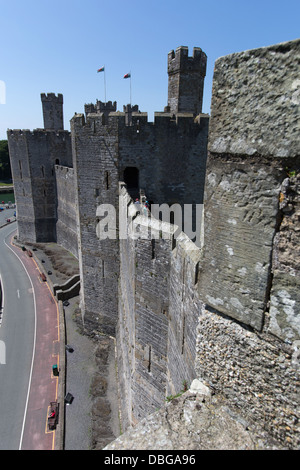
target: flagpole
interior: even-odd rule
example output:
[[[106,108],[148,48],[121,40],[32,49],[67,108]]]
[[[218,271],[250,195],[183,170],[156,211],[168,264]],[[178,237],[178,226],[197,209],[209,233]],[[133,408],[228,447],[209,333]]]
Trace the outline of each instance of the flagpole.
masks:
[[[130,106],[132,103],[132,98],[131,93],[132,95],[131,86],[131,70],[130,72]]]
[[[130,104],[131,106],[132,99],[131,92],[132,94],[131,87],[131,70],[129,73],[125,74],[123,78],[125,79],[129,78],[130,80]]]
[[[105,105],[106,103],[106,67],[104,64],[104,89],[105,101]]]
[[[104,89],[105,105],[106,103],[106,77],[105,72],[106,74],[105,69],[106,69],[105,65],[103,66],[97,70],[98,74],[100,72],[104,72]]]

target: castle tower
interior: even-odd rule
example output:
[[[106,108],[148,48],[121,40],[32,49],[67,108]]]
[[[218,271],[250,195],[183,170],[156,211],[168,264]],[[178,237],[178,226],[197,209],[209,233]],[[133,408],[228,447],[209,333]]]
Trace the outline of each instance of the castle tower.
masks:
[[[49,93],[46,95],[45,93],[41,93],[41,98],[43,111],[44,127],[45,129],[58,130],[64,130],[63,117],[63,95],[58,93],[57,97],[54,93]]]
[[[72,157],[70,133],[62,129],[62,120],[63,112],[62,108],[63,96],[59,93],[57,97],[52,93],[47,94],[41,93],[42,98],[45,129],[25,130],[11,130],[7,132],[11,165],[14,185],[15,198],[18,210],[18,239],[25,242],[49,242],[56,241],[57,207],[57,188],[55,170],[55,165],[72,166]]]
[[[184,46],[179,46],[176,51],[172,50],[168,55],[168,106],[171,113],[181,113],[185,112],[197,115],[202,112],[202,108],[204,81],[206,71],[207,55],[199,48],[194,48],[192,57],[188,57],[188,48]]]

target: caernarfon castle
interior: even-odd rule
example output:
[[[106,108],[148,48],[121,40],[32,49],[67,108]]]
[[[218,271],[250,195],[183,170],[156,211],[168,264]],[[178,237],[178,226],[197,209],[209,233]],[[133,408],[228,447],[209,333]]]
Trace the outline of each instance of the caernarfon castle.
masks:
[[[121,113],[115,102],[86,104],[84,113],[76,113],[71,120],[70,132],[63,127],[63,96],[50,93],[41,95],[45,129],[7,131],[17,207],[18,239],[24,242],[56,242],[78,257],[80,269],[80,299],[84,328],[115,336],[123,429],[136,424],[164,404],[166,396],[178,394],[184,383],[191,383],[196,377],[223,398],[263,440],[266,435],[280,448],[299,448],[300,262],[300,40],[288,42],[220,57],[215,64],[210,116],[202,113],[202,99],[206,68],[206,53],[194,47],[192,57],[185,46],[168,53],[168,100],[164,111],[155,113],[153,122],[136,106],[126,105]],[[168,221],[159,210],[153,216],[153,207],[170,208]]]

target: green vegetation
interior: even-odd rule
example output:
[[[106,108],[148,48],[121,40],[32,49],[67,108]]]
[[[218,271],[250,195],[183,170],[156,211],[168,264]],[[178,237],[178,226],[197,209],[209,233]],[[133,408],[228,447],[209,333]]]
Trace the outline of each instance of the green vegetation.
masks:
[[[292,170],[288,167],[285,167],[285,170],[288,176],[291,177],[295,177],[296,175],[296,170]]]
[[[187,382],[185,379],[183,382],[183,386],[181,391],[175,395],[170,395],[166,397],[166,401],[169,402],[175,398],[177,398],[179,397],[188,390],[189,387]]]
[[[10,202],[12,203],[16,203],[15,202],[14,192],[11,192],[7,193],[0,193],[0,203],[2,203],[6,204]]]
[[[9,157],[8,144],[7,140],[0,140],[0,181],[11,180],[12,177],[11,172],[10,160]]]

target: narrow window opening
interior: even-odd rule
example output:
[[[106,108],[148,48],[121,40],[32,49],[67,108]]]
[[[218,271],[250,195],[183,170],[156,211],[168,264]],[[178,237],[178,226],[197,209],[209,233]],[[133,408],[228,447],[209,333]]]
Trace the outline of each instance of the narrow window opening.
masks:
[[[182,302],[184,298],[184,292],[185,288],[184,290],[185,284],[185,268],[186,270],[185,258],[183,261],[182,276]]]
[[[172,249],[173,251],[176,247],[176,239],[173,233],[172,238]]]
[[[23,179],[22,172],[22,164],[20,160],[19,161],[19,166],[20,174],[20,178]]]
[[[198,261],[195,268],[195,284],[197,284],[199,276],[199,261]]]
[[[185,314],[183,314],[183,319],[182,334],[182,345],[181,354],[185,353],[184,352],[185,338]]]
[[[148,372],[151,372],[151,345],[149,345],[148,354]]]
[[[106,171],[105,174],[105,183],[106,189],[107,191],[110,187],[110,176],[108,171]]]
[[[45,169],[43,165],[41,168],[42,176],[45,177]]]
[[[104,279],[105,275],[105,263],[103,259],[102,261],[102,276]]]
[[[55,165],[59,165],[60,164],[59,159],[56,159],[55,161]]]
[[[155,239],[151,239],[151,251],[152,253],[151,252],[152,259],[155,259]]]

